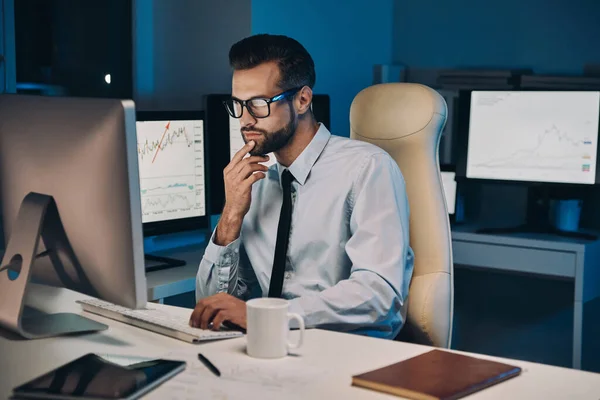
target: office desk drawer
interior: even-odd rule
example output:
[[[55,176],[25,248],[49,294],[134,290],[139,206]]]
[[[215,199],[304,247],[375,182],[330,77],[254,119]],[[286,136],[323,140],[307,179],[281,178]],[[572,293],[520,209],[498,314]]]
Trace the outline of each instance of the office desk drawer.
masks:
[[[576,252],[556,251],[557,250],[510,246],[467,241],[453,240],[453,258],[454,264],[495,269],[508,271],[574,278],[576,266]]]

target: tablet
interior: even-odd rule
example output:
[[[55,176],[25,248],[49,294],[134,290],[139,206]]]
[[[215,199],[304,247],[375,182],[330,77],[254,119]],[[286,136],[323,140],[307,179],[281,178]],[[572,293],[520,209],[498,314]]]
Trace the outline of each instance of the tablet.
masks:
[[[79,358],[13,389],[13,399],[83,400],[125,400],[136,399],[155,388],[167,380],[185,369],[186,362],[159,359],[141,358],[126,358],[118,356],[102,356],[90,353]]]

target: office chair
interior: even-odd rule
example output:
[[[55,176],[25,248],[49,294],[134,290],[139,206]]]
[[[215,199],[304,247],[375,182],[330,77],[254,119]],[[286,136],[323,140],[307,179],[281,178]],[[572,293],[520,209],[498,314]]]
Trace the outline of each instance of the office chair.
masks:
[[[453,263],[450,225],[444,195],[438,157],[438,148],[441,134],[447,118],[447,106],[443,97],[433,89],[423,85],[411,83],[386,83],[368,87],[356,95],[350,108],[350,138],[373,143],[388,152],[397,163],[405,179],[410,211],[410,244],[415,254],[414,271],[409,290],[406,322],[397,339],[446,348],[450,348],[453,316]]]

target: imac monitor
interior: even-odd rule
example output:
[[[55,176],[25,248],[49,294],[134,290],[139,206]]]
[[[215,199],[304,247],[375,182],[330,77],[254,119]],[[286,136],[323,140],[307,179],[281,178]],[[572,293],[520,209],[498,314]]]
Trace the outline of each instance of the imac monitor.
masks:
[[[466,157],[466,178],[476,179],[565,184],[592,185],[598,182],[598,138],[600,115],[600,92],[596,91],[471,91],[469,100],[468,141]]]
[[[107,329],[104,325],[75,314],[28,314],[24,299],[29,281],[67,288],[130,308],[140,308],[146,304],[147,296],[144,266],[140,192],[136,151],[134,102],[109,99],[74,98],[16,95],[0,95],[0,183],[6,250],[0,265],[0,325],[27,338],[47,337],[62,334]]]
[[[138,111],[136,127],[137,133],[137,151],[139,167],[141,205],[144,236],[154,236],[192,230],[209,229],[210,223],[207,200],[207,164],[205,147],[204,116],[203,111]],[[153,270],[185,265],[185,261],[146,254],[147,270]]]

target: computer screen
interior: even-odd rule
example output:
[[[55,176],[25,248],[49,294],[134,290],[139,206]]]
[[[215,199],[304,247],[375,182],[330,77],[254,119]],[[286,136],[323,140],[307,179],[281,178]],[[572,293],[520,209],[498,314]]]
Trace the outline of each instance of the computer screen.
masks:
[[[145,234],[150,230],[154,233],[165,233],[179,230],[203,228],[202,224],[193,223],[199,218],[207,219],[206,190],[207,192],[204,127],[204,118],[201,112],[172,111],[174,112],[138,112],[136,127],[141,199],[142,203],[142,218]]]
[[[0,324],[27,337],[46,337],[61,333],[89,330],[89,321],[70,314],[32,315],[17,321],[27,311],[22,307],[27,282],[30,278],[37,283],[67,288],[130,308],[142,308],[148,299],[143,257],[143,244],[135,129],[135,104],[128,100],[14,95],[0,95],[0,197],[7,246],[0,267],[9,271],[0,273]],[[19,278],[10,277],[14,272]]]
[[[442,181],[448,213],[449,215],[455,214],[455,204],[456,200],[457,184],[455,180],[455,172],[443,171],[441,173]]]
[[[597,170],[597,155],[600,114],[600,92],[596,91],[471,91],[468,124],[468,142],[466,160],[466,177],[478,179],[576,184],[595,184],[598,177]]]

